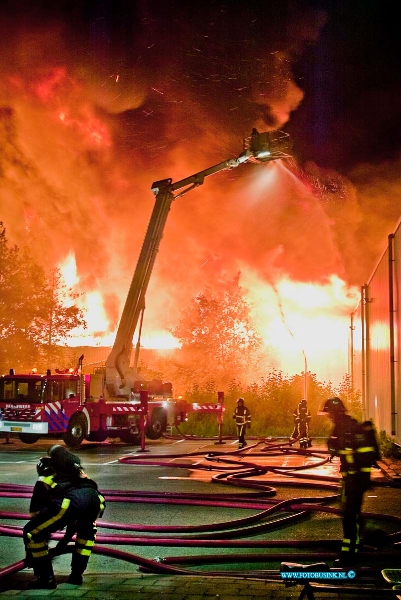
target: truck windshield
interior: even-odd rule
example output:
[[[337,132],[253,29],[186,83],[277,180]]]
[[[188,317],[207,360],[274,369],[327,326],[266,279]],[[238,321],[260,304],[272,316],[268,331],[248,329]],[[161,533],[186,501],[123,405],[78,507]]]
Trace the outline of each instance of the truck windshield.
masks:
[[[15,401],[29,403],[42,403],[42,381],[40,380],[12,379],[14,380],[5,380],[0,388],[0,396],[1,400],[10,401]]]
[[[11,379],[5,379],[0,382],[0,401],[5,401],[20,402],[32,404],[58,401],[66,399],[71,396],[77,396],[77,381],[68,379],[64,380],[54,380],[46,378],[35,379],[19,378],[18,377]]]

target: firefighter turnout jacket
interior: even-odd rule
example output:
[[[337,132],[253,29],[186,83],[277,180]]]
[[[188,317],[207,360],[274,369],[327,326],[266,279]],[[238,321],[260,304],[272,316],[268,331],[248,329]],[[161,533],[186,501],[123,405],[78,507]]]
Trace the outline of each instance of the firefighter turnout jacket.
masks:
[[[233,417],[235,420],[236,425],[239,427],[245,425],[251,426],[251,415],[250,411],[247,407],[243,405],[244,406],[236,406],[235,411],[234,409]]]
[[[373,425],[370,420],[361,423],[347,414],[343,414],[340,419],[336,421],[334,428],[328,441],[328,449],[332,457],[337,455],[340,459],[340,470],[342,475],[366,474],[370,476],[372,466],[380,459],[380,453]]]
[[[48,542],[52,533],[66,528],[65,538],[59,542],[54,553],[59,555],[63,547],[76,535],[71,564],[71,572],[80,576],[85,571],[94,543],[97,531],[96,520],[102,516],[105,508],[105,501],[97,486],[96,482],[89,478],[81,471],[79,476],[69,479],[49,470],[45,474],[40,474],[34,488],[30,504],[31,520],[25,525],[23,534],[26,551],[26,564],[33,567],[36,577],[46,579],[53,577],[53,573],[49,551]]]

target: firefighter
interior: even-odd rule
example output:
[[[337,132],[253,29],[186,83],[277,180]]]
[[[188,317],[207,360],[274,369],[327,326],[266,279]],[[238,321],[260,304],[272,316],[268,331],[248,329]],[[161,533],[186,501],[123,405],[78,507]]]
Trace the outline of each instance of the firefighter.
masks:
[[[302,399],[299,403],[296,409],[293,414],[294,422],[294,429],[289,440],[290,446],[298,440],[299,440],[301,450],[312,446],[311,440],[309,436],[309,425],[311,418],[311,414],[308,408],[306,399]]]
[[[245,442],[245,437],[246,427],[250,428],[251,422],[251,414],[249,410],[245,405],[244,398],[241,397],[236,400],[237,405],[234,411],[233,416],[235,420],[237,428],[238,440],[238,448],[241,449],[248,444]]]
[[[28,585],[32,589],[53,589],[57,587],[48,546],[48,542],[52,533],[66,528],[64,539],[57,545],[54,554],[60,554],[71,539],[76,536],[71,562],[71,574],[66,582],[77,585],[82,584],[82,576],[87,566],[96,536],[96,519],[102,516],[105,506],[104,498],[98,491],[97,484],[84,473],[80,459],[65,448],[57,445],[50,448],[48,457],[42,457],[37,466],[39,477],[35,485],[30,505],[31,518],[24,528],[23,535],[26,552],[26,564],[33,568],[35,579]]]
[[[371,466],[377,466],[376,461],[380,458],[380,454],[375,432],[372,424],[369,420],[361,423],[347,414],[347,410],[340,398],[335,397],[327,399],[323,407],[318,414],[326,415],[332,420],[334,427],[328,440],[328,449],[331,457],[338,456],[340,460],[340,470],[342,477],[342,515],[343,537],[339,558],[334,563],[339,566],[345,567],[357,564],[357,554],[359,550],[361,529],[361,510],[364,493],[370,486]]]

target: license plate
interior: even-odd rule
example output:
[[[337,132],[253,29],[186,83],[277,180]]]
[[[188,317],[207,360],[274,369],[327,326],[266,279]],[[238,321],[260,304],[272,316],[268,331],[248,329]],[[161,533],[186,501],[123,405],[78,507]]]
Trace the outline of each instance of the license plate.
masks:
[[[22,427],[12,427],[10,428],[12,432],[22,432]]]

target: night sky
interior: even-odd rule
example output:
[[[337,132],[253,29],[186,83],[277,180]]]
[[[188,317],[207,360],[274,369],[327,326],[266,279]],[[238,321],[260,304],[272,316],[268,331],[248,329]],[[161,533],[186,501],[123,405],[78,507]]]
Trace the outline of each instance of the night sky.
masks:
[[[86,1],[8,1],[0,6],[0,204],[0,215],[11,243],[27,243],[37,258],[45,255],[49,266],[59,265],[74,255],[80,292],[100,291],[111,329],[116,326],[152,207],[151,182],[165,178],[177,180],[242,152],[242,141],[256,126],[259,131],[281,129],[291,134],[293,160],[284,165],[269,163],[270,188],[256,184],[260,171],[254,164],[217,175],[173,206],[149,290],[148,311],[154,327],[172,327],[183,299],[189,299],[203,289],[241,273],[254,301],[256,287],[270,286],[276,299],[280,279],[326,286],[333,276],[344,282],[344,305],[337,309],[348,316],[358,288],[367,281],[401,214],[400,158],[401,142],[401,58],[397,11],[393,2],[362,0],[293,1],[188,1],[163,2],[118,0]]]

